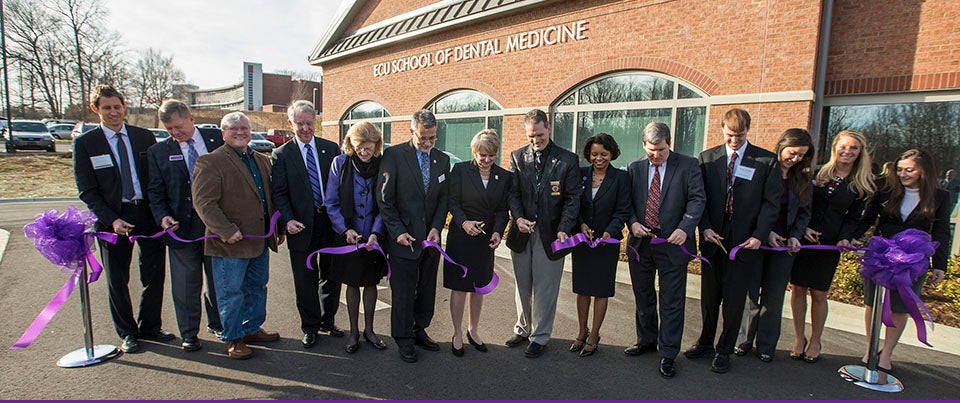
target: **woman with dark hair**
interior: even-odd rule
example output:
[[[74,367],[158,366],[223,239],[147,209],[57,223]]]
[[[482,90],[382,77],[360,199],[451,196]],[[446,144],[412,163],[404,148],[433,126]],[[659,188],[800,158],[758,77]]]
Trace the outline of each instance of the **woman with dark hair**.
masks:
[[[759,359],[764,362],[772,362],[780,335],[782,314],[785,292],[794,259],[793,252],[797,251],[811,216],[812,193],[811,184],[811,165],[814,153],[814,146],[809,132],[801,128],[790,128],[782,134],[776,147],[782,182],[782,193],[778,218],[766,242],[773,247],[789,247],[790,253],[767,251],[763,254],[762,275],[749,285],[746,303],[735,354],[742,357],[752,349],[755,340]]]
[[[912,149],[902,153],[896,162],[896,168],[891,177],[887,178],[887,184],[868,205],[860,228],[863,232],[876,221],[876,229],[873,235],[888,238],[907,229],[918,229],[930,234],[933,241],[940,242],[932,258],[932,282],[934,286],[944,279],[951,243],[949,228],[950,205],[947,191],[937,187],[936,168],[932,157],[926,150]],[[897,290],[889,290],[894,327],[887,326],[882,347],[879,351],[879,370],[889,373],[892,369],[892,354],[906,326],[907,316],[906,307]],[[869,344],[872,330],[873,300],[875,284],[866,278],[864,282],[866,338]],[[918,296],[927,277],[926,273],[911,284],[913,290]],[[863,361],[868,362],[869,350],[864,356]]]
[[[583,150],[584,157],[591,165],[581,168],[581,174],[584,182],[578,221],[582,233],[591,241],[596,237],[622,239],[622,230],[631,213],[630,176],[623,170],[611,167],[610,163],[620,155],[619,146],[611,135],[600,133],[588,138]],[[580,358],[592,355],[597,350],[600,339],[599,331],[606,313],[608,298],[614,296],[617,265],[619,258],[619,244],[601,244],[592,249],[581,243],[572,251],[573,288],[576,298],[579,332],[570,348],[570,352],[579,352]],[[591,331],[587,325],[592,298],[594,305],[594,314]]]
[[[816,174],[813,188],[812,214],[802,240],[804,244],[818,244],[848,246],[855,240],[860,217],[867,199],[873,195],[875,188],[866,139],[862,133],[845,130],[838,133],[832,142],[830,159]],[[801,250],[795,258],[790,277],[792,289],[791,298],[795,339],[789,358],[814,363],[820,359],[821,339],[828,310],[827,295],[840,259],[840,253],[836,251]],[[810,296],[810,317],[812,330],[809,340],[805,337],[805,327],[808,292]]]
[[[508,200],[512,177],[510,172],[494,163],[501,145],[498,133],[491,128],[476,133],[470,145],[475,160],[456,163],[449,174],[449,208],[452,218],[447,232],[446,251],[452,259],[467,267],[468,271],[465,278],[461,268],[445,261],[443,267],[443,286],[451,290],[450,309],[454,331],[451,348],[454,355],[460,357],[464,355],[462,323],[465,306],[469,299],[469,321],[466,334],[468,342],[478,351],[486,352],[487,348],[479,334],[479,321],[484,296],[476,290],[490,285],[494,275],[494,252],[500,243],[509,218],[508,209]]]
[[[374,125],[366,121],[361,121],[350,128],[343,141],[343,153],[333,160],[324,198],[324,203],[334,231],[341,235],[338,239],[339,245],[366,243],[368,247],[345,255],[334,255],[331,260],[330,280],[347,285],[346,302],[350,325],[350,331],[345,349],[347,353],[355,353],[359,347],[359,308],[361,297],[360,287],[364,287],[362,294],[365,328],[362,336],[374,349],[385,350],[386,345],[373,330],[373,324],[378,292],[376,287],[386,272],[386,262],[382,255],[368,246],[377,245],[385,230],[375,203],[372,190],[379,168],[383,146],[382,134]]]

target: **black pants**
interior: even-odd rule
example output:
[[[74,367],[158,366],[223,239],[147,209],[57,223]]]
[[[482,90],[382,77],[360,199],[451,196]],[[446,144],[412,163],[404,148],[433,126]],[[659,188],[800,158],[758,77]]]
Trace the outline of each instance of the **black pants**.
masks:
[[[142,333],[151,333],[161,329],[161,312],[165,274],[165,246],[160,239],[140,239],[136,242],[140,249],[138,260],[142,290],[137,318],[134,318],[129,288],[130,273],[133,245],[126,237],[121,235],[116,244],[110,244],[102,240],[98,241],[108,283],[108,295],[111,314],[117,334],[122,338],[129,336],[138,337]],[[146,203],[136,205],[123,203],[120,216],[125,221],[135,226],[130,235],[151,235],[159,230]]]
[[[675,358],[680,350],[683,332],[686,291],[687,264],[677,265],[673,264],[667,252],[668,248],[678,248],[672,245],[665,245],[650,246],[650,238],[644,237],[639,248],[640,262],[630,259],[629,266],[632,285],[636,303],[636,316],[637,344],[641,346],[657,344],[661,357]],[[659,296],[654,286],[655,277],[659,272]]]
[[[307,255],[320,248],[332,246],[333,237],[329,217],[325,214],[314,214],[313,237],[307,251],[290,250],[291,265],[294,282],[297,308],[301,319],[301,330],[305,333],[316,333],[322,327],[332,327],[335,323],[335,319],[339,306],[341,283],[329,281],[331,255],[323,254],[315,255],[312,263],[316,270],[308,270],[306,263]]]
[[[390,281],[392,297],[391,322],[391,335],[400,346],[413,344],[415,336],[429,326],[434,314],[436,293],[436,286],[438,266],[440,257],[438,252],[433,249],[422,252],[419,259],[406,259],[392,256],[388,257],[392,271]]]
[[[204,256],[203,242],[183,243],[171,240],[176,243],[169,243],[170,279],[170,284],[180,335],[183,339],[196,337],[198,333],[201,319],[201,308],[205,307],[207,319],[207,327],[217,330],[222,329],[216,298],[216,294],[212,272],[212,262],[210,256]],[[205,227],[194,211],[191,220],[191,233],[187,235],[189,239],[197,238],[203,236]]]
[[[738,344],[745,348],[751,347],[756,339],[757,352],[774,356],[781,332],[781,320],[786,288],[794,261],[794,255],[784,252],[777,252],[765,251],[763,259],[762,273],[750,286],[738,339]]]

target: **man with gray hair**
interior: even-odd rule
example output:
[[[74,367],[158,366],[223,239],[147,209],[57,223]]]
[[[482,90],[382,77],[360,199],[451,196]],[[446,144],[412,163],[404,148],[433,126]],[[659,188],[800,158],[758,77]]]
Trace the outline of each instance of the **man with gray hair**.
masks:
[[[692,258],[681,250],[680,246],[695,252],[695,231],[700,220],[705,201],[705,196],[701,174],[697,159],[670,151],[671,136],[669,127],[661,122],[650,122],[643,131],[643,147],[646,155],[628,165],[628,173],[632,179],[633,208],[629,223],[628,244],[638,250],[641,261],[629,260],[629,267],[636,304],[637,343],[623,351],[626,355],[635,356],[660,350],[659,374],[668,378],[675,376],[675,358],[679,352],[683,332],[687,265]],[[653,237],[666,238],[667,244],[654,246],[650,244]],[[659,299],[653,282],[659,274]]]
[[[387,230],[386,250],[392,270],[390,281],[392,293],[391,333],[398,345],[401,359],[410,363],[418,361],[415,345],[430,351],[439,351],[439,345],[425,333],[434,314],[439,253],[433,249],[423,250],[422,241],[440,242],[440,233],[446,221],[448,184],[445,177],[450,170],[450,159],[445,153],[434,148],[437,138],[437,120],[430,110],[420,110],[411,115],[411,140],[384,150],[375,192],[382,220]]]
[[[195,239],[203,236],[206,227],[194,209],[191,193],[191,186],[194,168],[199,157],[213,151],[224,143],[219,129],[199,129],[194,126],[194,119],[188,106],[183,102],[176,100],[167,100],[158,109],[159,120],[171,136],[147,149],[149,177],[148,193],[153,217],[164,230],[172,230],[181,239]],[[222,331],[216,300],[215,287],[212,276],[212,264],[210,256],[204,256],[203,244],[198,242],[182,243],[165,234],[163,240],[169,248],[171,290],[183,349],[187,351],[198,351],[202,346],[197,336],[201,317],[201,298],[206,309],[208,331],[217,334]],[[202,293],[206,276],[206,292]]]
[[[219,338],[226,343],[226,352],[231,359],[246,359],[252,355],[252,350],[245,345],[249,342],[268,342],[278,340],[280,334],[261,329],[266,317],[267,284],[269,277],[269,248],[277,252],[277,245],[283,241],[282,234],[263,238],[269,230],[270,218],[274,211],[271,195],[271,166],[269,157],[253,151],[248,145],[251,138],[250,120],[241,112],[233,112],[223,117],[221,123],[225,145],[199,158],[195,167],[192,191],[195,209],[206,226],[206,234],[219,236],[204,241],[204,252],[211,257],[219,309],[223,330]]]
[[[330,265],[330,255],[320,253],[312,262],[316,270],[308,270],[306,262],[310,253],[320,248],[332,245],[334,240],[332,225],[323,203],[325,191],[332,161],[340,152],[336,143],[315,136],[316,112],[313,104],[304,100],[298,100],[287,109],[288,123],[297,136],[273,151],[273,200],[281,216],[279,225],[286,230],[295,290],[296,302],[303,334],[301,341],[303,348],[310,348],[315,345],[318,332],[324,332],[336,337],[344,337],[344,332],[335,326],[334,322],[339,303],[341,284],[328,280]]]

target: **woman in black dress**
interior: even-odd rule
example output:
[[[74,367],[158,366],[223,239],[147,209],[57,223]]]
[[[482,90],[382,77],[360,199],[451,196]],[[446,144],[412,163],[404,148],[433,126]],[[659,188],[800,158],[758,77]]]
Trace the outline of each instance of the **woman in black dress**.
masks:
[[[863,217],[862,229],[868,228],[877,220],[874,235],[887,238],[907,229],[918,229],[930,234],[933,241],[940,242],[932,258],[932,282],[934,286],[944,279],[951,245],[949,227],[950,205],[948,192],[937,186],[936,169],[932,156],[924,150],[912,149],[902,153],[896,162],[896,169],[887,180],[887,184],[868,205]],[[879,351],[878,369],[889,373],[892,369],[892,354],[907,323],[907,310],[897,290],[890,290],[890,300],[895,327],[887,327],[882,347]],[[873,312],[874,283],[866,278],[864,282],[866,337],[868,344],[871,337],[871,323]],[[912,289],[918,296],[927,277],[926,273],[913,282]],[[868,362],[869,350],[863,357],[863,362]]]
[[[812,215],[803,240],[803,244],[816,244],[849,246],[855,240],[859,221],[866,201],[875,191],[870,158],[865,137],[859,132],[844,130],[837,134],[832,143],[830,160],[819,170],[814,181]],[[791,303],[795,333],[794,345],[790,354],[791,359],[802,360],[812,363],[820,360],[821,340],[827,314],[827,293],[833,280],[841,254],[836,251],[801,250],[795,258],[790,280],[792,286]],[[811,296],[810,313],[812,331],[809,341],[805,336],[805,326],[808,292]]]
[[[325,194],[324,203],[334,231],[340,235],[337,240],[339,246],[363,242],[369,245],[377,245],[385,230],[371,190],[374,185],[379,168],[383,143],[380,131],[368,121],[361,121],[350,128],[343,141],[343,154],[336,157],[332,163]],[[361,296],[360,287],[363,287],[363,296],[365,329],[362,336],[374,349],[383,350],[386,346],[373,329],[373,324],[378,292],[376,287],[386,272],[386,261],[379,252],[368,248],[342,255],[332,255],[330,280],[347,285],[346,302],[351,329],[345,351],[352,353],[359,349],[359,307]]]
[[[611,161],[616,160],[620,153],[618,145],[613,137],[605,133],[599,133],[587,139],[583,152],[584,157],[592,165],[581,168],[581,173],[584,183],[578,220],[581,231],[588,239],[605,238],[622,239],[622,230],[631,213],[630,177],[626,171],[610,166]],[[616,275],[620,248],[618,244],[599,244],[595,249],[582,244],[574,248],[572,255],[573,277],[573,290],[576,295],[579,333],[570,348],[570,352],[578,352],[581,357],[592,355],[598,347],[600,339],[599,332],[606,313],[608,298],[614,296]],[[594,304],[594,314],[591,331],[587,325],[592,299]]]
[[[465,278],[462,268],[444,261],[443,270],[444,275],[443,286],[451,290],[450,308],[454,330],[452,341],[452,350],[455,356],[463,356],[462,322],[466,301],[469,294],[469,325],[466,333],[468,342],[481,352],[488,351],[479,334],[479,322],[483,298],[476,290],[489,285],[493,279],[494,251],[499,245],[508,220],[508,199],[512,176],[510,172],[496,165],[495,161],[500,147],[499,136],[495,130],[487,129],[476,134],[471,142],[471,150],[475,160],[457,163],[449,173],[449,210],[452,216],[447,233],[446,252],[455,261],[467,267],[468,271]]]

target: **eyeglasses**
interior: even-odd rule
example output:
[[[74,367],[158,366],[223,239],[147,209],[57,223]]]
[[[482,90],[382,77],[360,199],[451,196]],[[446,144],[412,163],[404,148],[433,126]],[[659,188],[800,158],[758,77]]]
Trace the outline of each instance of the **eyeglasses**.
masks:
[[[363,146],[358,146],[354,145],[354,150],[358,153],[362,152],[366,154],[367,153],[373,153],[376,147],[375,145]]]

